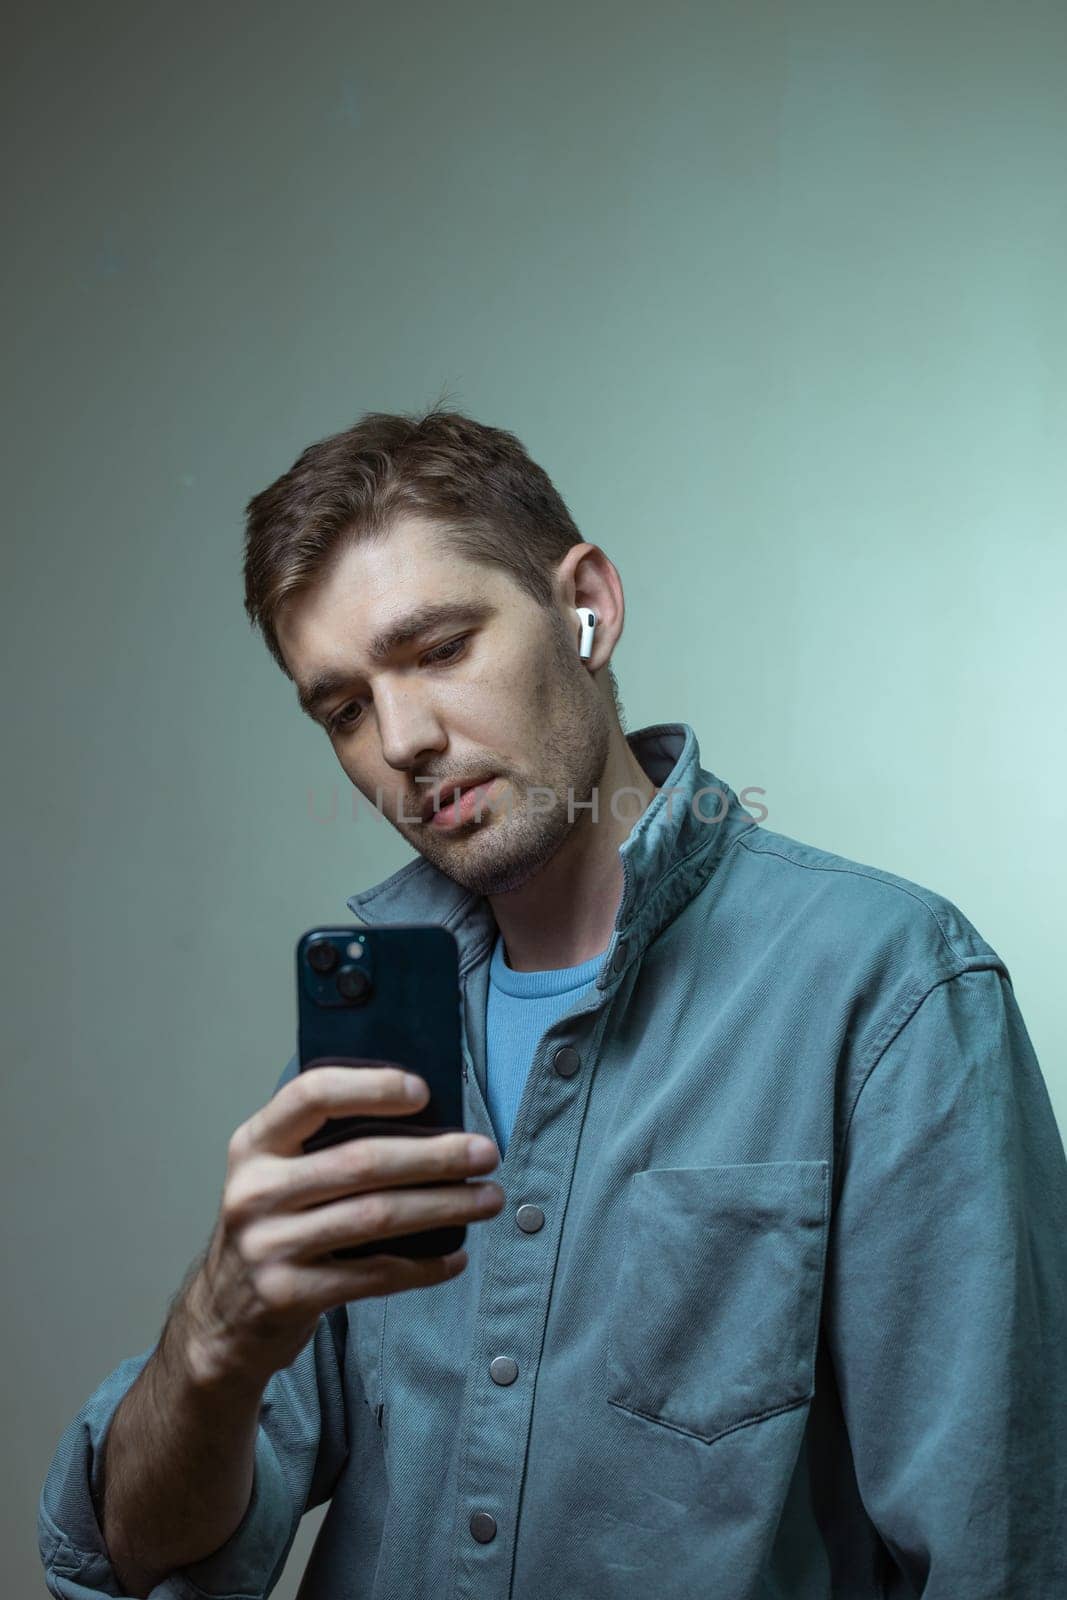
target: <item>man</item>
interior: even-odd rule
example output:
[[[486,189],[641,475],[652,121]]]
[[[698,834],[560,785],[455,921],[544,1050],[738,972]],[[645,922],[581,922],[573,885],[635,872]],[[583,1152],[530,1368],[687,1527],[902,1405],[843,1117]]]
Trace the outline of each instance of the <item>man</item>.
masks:
[[[1063,1144],[1004,963],[957,908],[934,891],[765,830],[701,761],[692,729],[669,723],[624,734],[609,663],[625,620],[620,575],[600,547],[583,541],[550,482],[511,434],[438,410],[419,420],[376,414],[312,448],[248,507],[245,606],[351,779],[416,849],[414,861],[347,903],[362,922],[442,922],[460,945],[467,1134],[365,1139],[306,1156],[299,1143],[332,1111],[409,1109],[396,1067],[286,1069],[271,1100],[233,1135],[220,1219],[152,1350],[121,1362],[65,1432],[41,1496],[40,1545],[53,1595],[267,1596],[276,1582],[304,1511],[331,1501],[302,1585],[303,1600],[695,1600],[886,1600],[1053,1600],[1067,1592],[1067,1265],[1062,1236],[1067,1184]],[[424,1263],[388,1255],[389,1236],[464,1219],[466,1250]],[[327,1248],[374,1237],[381,1253],[328,1266]]]

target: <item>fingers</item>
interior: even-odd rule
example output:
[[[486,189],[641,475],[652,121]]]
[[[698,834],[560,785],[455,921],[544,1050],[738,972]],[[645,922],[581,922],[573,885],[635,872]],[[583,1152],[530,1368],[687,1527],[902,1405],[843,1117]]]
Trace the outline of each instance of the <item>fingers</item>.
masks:
[[[419,1127],[419,1138],[397,1132],[398,1120],[425,1106],[430,1091],[424,1080],[395,1063],[375,1060],[362,1065],[333,1062],[312,1065],[279,1089],[271,1100],[236,1130],[230,1142],[230,1163],[220,1214],[222,1233],[246,1283],[254,1284],[256,1301],[274,1309],[303,1310],[317,1301],[327,1304],[439,1282],[463,1269],[466,1253],[417,1259],[389,1254],[388,1241],[399,1236],[487,1219],[501,1211],[507,1200],[499,1184],[467,1181],[498,1166],[501,1155],[492,1140],[457,1130],[439,1133]],[[382,1119],[382,1132],[370,1131],[308,1152],[303,1143],[330,1118]],[[368,1244],[374,1253],[348,1262],[331,1262],[330,1251]]]
[[[300,1212],[262,1214],[245,1229],[243,1245],[245,1259],[254,1266],[269,1262],[315,1263],[330,1250],[382,1239],[384,1252],[388,1253],[388,1240],[405,1234],[463,1223],[470,1223],[497,1215],[505,1204],[505,1193],[498,1183],[490,1181],[425,1189],[375,1190]]]
[[[236,1130],[231,1140],[231,1150],[239,1154],[270,1153],[281,1155],[302,1154],[302,1142],[332,1116],[370,1115],[393,1116],[409,1114],[426,1104],[429,1092],[425,1080],[395,1064],[370,1061],[364,1066],[325,1065],[308,1068],[283,1085],[266,1104]],[[408,1084],[416,1085],[417,1095],[409,1097]]]
[[[341,1304],[353,1299],[366,1298],[430,1286],[458,1276],[468,1264],[468,1253],[464,1248],[447,1255],[416,1259],[380,1253],[345,1264],[304,1266],[300,1269],[312,1295],[325,1304]]]
[[[375,1189],[426,1183],[460,1182],[467,1177],[490,1172],[499,1164],[499,1152],[490,1140],[460,1132],[449,1132],[416,1139],[402,1136],[370,1135],[348,1140],[296,1159],[266,1154],[250,1156],[232,1165],[225,1192],[226,1215],[231,1226],[238,1226],[258,1215],[317,1207],[332,1199]]]
[[[450,1132],[415,1139],[402,1136],[367,1135],[306,1155],[302,1160],[273,1163],[269,1180],[277,1189],[280,1209],[297,1210],[363,1191],[427,1183],[455,1182],[492,1171],[499,1163],[499,1152],[490,1140],[460,1132]]]

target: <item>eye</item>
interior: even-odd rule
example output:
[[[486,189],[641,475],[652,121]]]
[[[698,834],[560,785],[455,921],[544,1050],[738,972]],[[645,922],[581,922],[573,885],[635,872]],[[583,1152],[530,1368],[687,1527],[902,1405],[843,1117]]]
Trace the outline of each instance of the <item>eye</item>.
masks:
[[[443,643],[425,654],[422,662],[434,665],[446,665],[459,658],[464,652],[469,635],[463,635]],[[329,734],[334,735],[349,731],[358,724],[362,710],[358,702],[350,702],[345,704],[328,722],[327,726]]]
[[[446,664],[458,658],[467,642],[468,634],[444,643],[426,654],[422,660],[432,664]]]
[[[359,713],[362,708],[355,702],[351,702],[342,707],[328,722],[328,731],[331,735],[346,731],[355,725],[355,717],[347,715],[351,712]]]

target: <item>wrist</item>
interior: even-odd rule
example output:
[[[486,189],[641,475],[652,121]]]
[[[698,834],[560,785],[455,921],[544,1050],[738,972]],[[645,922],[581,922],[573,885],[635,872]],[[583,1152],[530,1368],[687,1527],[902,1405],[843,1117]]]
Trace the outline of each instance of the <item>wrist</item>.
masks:
[[[223,1393],[246,1391],[251,1394],[260,1394],[270,1374],[258,1375],[227,1336],[212,1308],[209,1290],[201,1272],[192,1280],[165,1332],[164,1341],[166,1358],[178,1366],[182,1379],[193,1392],[214,1398]]]

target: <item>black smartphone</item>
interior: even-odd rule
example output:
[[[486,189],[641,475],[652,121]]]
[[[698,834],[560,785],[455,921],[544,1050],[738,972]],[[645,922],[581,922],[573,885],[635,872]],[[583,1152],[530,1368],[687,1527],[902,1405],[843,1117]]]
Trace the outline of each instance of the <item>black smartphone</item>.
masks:
[[[402,1117],[331,1117],[302,1143],[306,1153],[349,1139],[384,1134],[420,1137],[463,1129],[461,1026],[457,943],[450,931],[438,925],[318,926],[303,933],[296,946],[299,1071],[338,1061],[356,1070],[378,1061],[396,1063],[426,1079],[430,1092],[426,1106]],[[385,1253],[421,1258],[449,1253],[463,1246],[467,1226],[459,1224],[334,1249],[327,1254],[338,1259]]]

